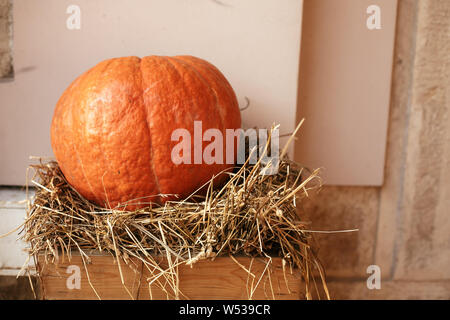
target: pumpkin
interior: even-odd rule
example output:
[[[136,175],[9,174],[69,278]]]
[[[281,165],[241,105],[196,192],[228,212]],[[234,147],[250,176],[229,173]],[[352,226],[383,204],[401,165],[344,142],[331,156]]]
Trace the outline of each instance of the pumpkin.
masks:
[[[149,56],[142,58],[132,56],[111,59],[101,62],[74,80],[61,96],[55,108],[51,126],[51,143],[54,154],[62,172],[69,183],[85,198],[101,206],[112,207],[137,199],[147,202],[163,203],[175,196],[161,197],[160,194],[178,195],[179,199],[185,198],[210,180],[213,176],[231,169],[234,164],[220,163],[174,163],[171,159],[171,151],[180,141],[171,141],[174,130],[182,128],[194,135],[194,121],[201,121],[203,131],[212,128],[220,130],[225,138],[226,129],[238,129],[241,125],[240,112],[235,94],[229,83],[220,71],[207,61],[191,56]],[[214,184],[222,183],[227,175],[220,174]],[[142,207],[142,204],[132,204],[129,208]],[[204,142],[200,148],[206,148]]]

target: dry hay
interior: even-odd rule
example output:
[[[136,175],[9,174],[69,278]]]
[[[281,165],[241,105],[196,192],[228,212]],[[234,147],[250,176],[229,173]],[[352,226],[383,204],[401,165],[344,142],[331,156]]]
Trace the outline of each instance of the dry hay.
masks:
[[[305,285],[305,298],[320,297],[329,298],[324,272],[317,258],[308,222],[301,219],[301,203],[307,198],[309,190],[321,186],[317,170],[310,172],[286,157],[287,144],[281,153],[278,173],[274,175],[261,175],[260,171],[265,166],[259,158],[255,165],[248,162],[234,170],[226,184],[220,188],[214,188],[214,178],[208,183],[206,195],[190,197],[181,201],[169,201],[162,206],[151,204],[142,209],[131,211],[121,208],[104,209],[86,200],[68,184],[56,162],[39,160],[39,164],[31,166],[35,174],[31,180],[36,187],[34,198],[30,203],[26,221],[23,226],[23,239],[30,244],[29,257],[44,253],[48,263],[57,261],[61,254],[70,258],[74,249],[81,254],[86,270],[89,262],[89,251],[93,249],[111,254],[116,260],[123,284],[122,268],[124,263],[130,265],[131,258],[138,258],[152,275],[148,280],[149,285],[156,285],[163,289],[170,299],[186,298],[179,289],[177,267],[182,264],[192,265],[199,260],[223,256],[244,255],[252,257],[266,257],[269,266],[272,257],[277,256],[283,258],[283,265],[289,265],[299,272]],[[167,265],[159,263],[161,256],[166,257]],[[288,142],[294,138],[295,132]],[[316,283],[317,276],[320,283]]]

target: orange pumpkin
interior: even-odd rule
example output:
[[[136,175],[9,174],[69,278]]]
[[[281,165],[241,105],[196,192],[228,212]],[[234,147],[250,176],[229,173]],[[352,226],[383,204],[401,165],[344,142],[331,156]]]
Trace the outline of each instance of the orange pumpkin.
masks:
[[[194,135],[194,121],[202,121],[202,129],[217,128],[225,135],[225,129],[240,129],[241,121],[237,100],[233,89],[219,70],[204,60],[190,56],[149,56],[144,58],[132,57],[115,58],[101,62],[77,78],[63,93],[56,106],[51,127],[51,142],[55,157],[66,179],[81,195],[99,205],[113,207],[134,199],[143,198],[144,203],[150,201],[161,203],[171,198],[162,198],[157,194],[176,194],[183,198],[189,195],[215,175],[233,166],[225,164],[175,164],[171,159],[172,148],[180,142],[170,139],[174,129],[184,128]],[[223,181],[226,175],[221,175],[218,182]],[[144,206],[140,204],[128,208]]]

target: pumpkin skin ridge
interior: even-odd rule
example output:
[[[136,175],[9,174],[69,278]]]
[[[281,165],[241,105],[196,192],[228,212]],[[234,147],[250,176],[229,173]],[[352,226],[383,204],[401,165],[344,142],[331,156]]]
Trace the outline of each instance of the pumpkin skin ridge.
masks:
[[[73,147],[79,160],[82,171],[90,188],[92,191],[92,198],[86,196],[87,199],[95,202],[100,205],[104,205],[103,200],[99,197],[97,195],[89,178],[87,176],[86,171],[83,164],[84,161],[78,149],[77,143],[75,139]],[[81,81],[83,86],[85,86],[83,79],[90,79],[89,77],[96,72],[99,73],[99,71],[94,68],[92,68],[80,76]],[[111,63],[112,59],[107,60],[103,61],[103,65],[100,73],[103,73]],[[71,105],[72,119],[77,118],[74,114],[77,110],[72,103]],[[76,123],[74,123],[71,129],[72,133],[75,126],[76,128]],[[83,106],[79,108],[87,107],[84,105],[87,103],[83,103]],[[101,62],[94,67],[98,67]]]
[[[229,99],[235,101],[236,103],[235,107],[239,110],[239,106],[237,102],[237,98],[233,89],[229,82],[217,67],[207,61],[194,56],[186,55],[184,56],[175,56],[179,59],[182,59],[183,61],[187,61],[191,63],[195,63],[202,66],[208,74],[213,74],[216,81],[222,82],[222,87],[225,87],[227,96]],[[235,113],[230,115],[235,116],[230,119],[228,118],[229,114],[229,109],[226,108],[222,110],[224,113],[224,119],[227,124],[233,126],[231,127],[236,127],[240,128],[241,124],[241,117],[240,112]]]
[[[167,62],[171,69],[175,70],[177,74],[180,79],[183,79],[183,76],[170,60],[167,56],[159,56],[157,57],[163,59]],[[195,120],[192,115],[192,114],[189,113],[188,115],[190,116],[192,124]],[[186,90],[184,82],[184,80],[182,80],[183,84],[183,89]]]
[[[173,75],[179,84],[178,92],[183,92],[187,96],[191,97],[191,95],[187,94],[190,90],[189,86],[186,79],[186,75],[182,73],[179,66],[171,61],[168,56],[157,56],[155,57],[150,57],[150,59],[158,61],[158,66],[165,71],[170,73],[169,70],[173,70]],[[189,125],[193,125],[195,119],[188,109],[186,109],[187,100],[181,99],[180,97],[180,101],[175,100],[175,102],[183,102],[182,106],[177,106],[178,112],[182,111],[182,112],[190,117]],[[187,168],[184,170],[186,171],[185,180],[192,181],[196,181],[196,170]],[[183,194],[179,192],[162,192],[168,194],[173,194],[175,195],[165,198],[168,200],[175,200],[179,196],[183,197],[189,194]],[[199,109],[197,104],[195,100],[191,98],[189,101],[189,102],[194,109]],[[196,190],[202,183],[198,183],[198,185],[194,185],[192,189]],[[194,150],[193,140],[191,142],[191,150]],[[152,117],[149,121],[155,121]],[[184,126],[184,129],[186,129],[190,126]],[[193,129],[188,132],[193,133]]]
[[[213,108],[215,109],[220,119],[221,127],[215,129],[219,129],[221,133],[225,132],[226,127],[223,115],[220,109],[218,104],[219,100],[216,92],[208,82],[199,70],[195,67],[193,63],[189,63],[185,60],[181,59],[177,56],[173,57],[167,57],[168,61],[174,60],[181,64],[184,68],[189,69],[195,74],[198,79],[208,87],[209,92],[214,98],[215,103]],[[222,163],[214,163],[208,165],[217,168],[217,175],[214,175],[214,182],[220,184],[226,179],[226,175],[222,172],[230,168],[226,164],[223,160]],[[223,148],[226,148],[226,145],[223,145]],[[224,150],[222,150],[222,154],[224,154]]]
[[[111,162],[107,155],[107,152],[105,152],[103,145],[108,145],[108,141],[107,138],[108,136],[105,123],[105,108],[104,104],[101,108],[101,117],[103,121],[101,123],[101,134],[99,135],[101,143],[98,144],[98,148],[100,149],[100,153],[103,157],[103,161],[101,161],[102,164],[106,164],[107,168],[103,168],[105,169],[101,178],[102,182],[103,192],[105,196],[102,205],[110,209],[116,207],[116,205],[120,204],[120,201],[110,200],[108,196],[108,191],[104,183],[104,176],[110,172],[115,172],[111,166]],[[122,59],[118,58],[110,58],[105,66],[101,71],[97,73],[97,77],[95,78],[95,82],[94,89],[102,86],[101,82],[105,78],[107,78],[108,73],[115,69],[112,68],[114,62],[121,63],[132,59],[133,58],[140,58],[132,56],[129,56]],[[99,163],[98,161],[95,163]]]
[[[79,85],[79,78],[70,84],[70,85],[58,100],[57,104],[57,108],[55,108],[50,131],[52,150],[60,149],[56,146],[59,145],[55,143],[55,131],[62,130],[56,122],[57,117],[64,112],[70,115],[71,123],[73,122],[73,118],[72,113],[73,108],[71,106],[70,110],[61,110],[61,108],[58,108],[59,105],[64,103],[69,99],[74,98],[68,93],[73,93],[74,89]],[[71,133],[70,137],[68,137],[67,133],[63,135],[65,139],[70,141],[65,141],[67,145],[71,147],[81,165],[81,169],[84,179],[87,183],[89,187],[90,192],[92,193],[92,197],[84,197],[87,198],[92,198],[96,199],[95,193],[92,186],[89,181],[84,170],[80,156],[78,152],[74,143],[72,143],[73,137]],[[72,178],[64,174],[65,169],[65,165],[60,164],[60,169],[64,177],[69,184]],[[89,73],[92,70],[89,70],[84,73],[85,74]]]
[[[143,87],[154,89],[158,91],[159,85],[164,84],[164,79],[148,82],[146,77],[144,77],[144,73],[142,69],[145,64],[155,64],[159,69],[163,65],[163,61],[166,62],[168,61],[166,56],[160,55],[155,56],[151,56],[143,57],[141,63],[141,71],[143,82]],[[158,173],[158,171],[153,165],[155,176],[158,176],[159,186],[159,193],[165,196],[163,201],[160,195],[160,203],[172,200],[177,200],[177,196],[179,196],[182,194],[171,192],[165,192],[166,187],[165,178],[161,179],[161,172]],[[159,122],[154,119],[154,115],[149,115],[154,109],[155,107],[151,101],[152,96],[149,97],[147,94],[143,94],[147,115],[147,124],[151,133],[157,128],[152,128],[155,122]],[[161,148],[161,144],[153,144],[154,135],[151,135],[152,150],[156,150],[159,156],[159,149]],[[168,106],[163,103],[159,105],[160,108]],[[186,113],[191,119],[193,121],[192,115],[187,112]],[[176,70],[171,64],[170,66],[171,69]],[[153,164],[156,158],[152,156]],[[180,79],[182,79],[181,75],[178,75]],[[157,70],[160,72],[162,70]],[[180,112],[181,110],[176,111]],[[177,90],[181,90],[180,88]],[[169,158],[169,162],[171,161]]]
[[[90,182],[85,170],[85,168],[83,164],[84,161],[81,155],[77,146],[76,141],[74,144],[73,142],[73,147],[79,160],[81,167],[83,175],[85,178],[92,192],[93,199],[89,197],[88,200],[92,200],[96,203],[99,204],[104,205],[101,197],[96,196],[98,195],[92,190],[94,189],[91,182]],[[113,62],[114,58],[103,61],[104,64],[102,69],[101,72],[96,71],[98,75],[98,73],[104,73],[111,64]],[[84,74],[80,77],[83,79],[86,75],[86,77],[93,74],[96,70],[92,70],[95,68],[91,68],[91,70],[89,70]],[[75,105],[71,105],[71,110],[72,116],[71,114],[72,119],[76,119],[76,116],[74,116],[74,112],[78,110],[73,106]],[[72,126],[76,126],[77,122],[75,121],[74,121]],[[72,135],[73,134],[73,130],[71,130]]]
[[[210,117],[209,121],[205,122],[210,122],[214,119],[219,118],[221,129],[214,126],[211,128],[224,132],[223,119],[217,106],[217,98],[214,91],[209,84],[194,67],[192,62],[187,62],[183,60],[174,59],[174,57],[168,57],[164,56],[163,58],[176,72],[182,81],[185,91],[191,91],[189,84],[190,84],[186,78],[186,75],[194,80],[193,82],[200,83],[205,87],[205,91],[202,91],[202,95],[206,96],[206,91],[209,93],[208,97],[215,102],[208,104],[208,111],[217,113],[217,117]],[[214,163],[212,164],[205,164],[210,172],[214,172],[214,174],[204,174],[206,177],[199,181],[193,188],[197,190],[210,180],[214,176],[215,181],[219,184],[227,177],[221,174],[220,177],[216,175],[229,167],[227,164],[218,164]],[[192,102],[196,109],[202,109],[200,106],[198,101],[194,99]],[[205,127],[204,121],[209,119],[202,119],[202,131],[206,130]],[[205,150],[202,147],[202,152]]]
[[[213,88],[214,86],[210,84],[211,88],[215,95],[217,100],[219,96],[218,88],[222,93],[225,93],[228,99],[235,102],[235,109],[240,110],[237,102],[237,98],[233,89],[223,74],[212,64],[205,60],[189,55],[184,55],[182,56],[175,56],[174,58],[188,63],[204,78],[207,83],[213,83],[219,87]],[[241,124],[241,116],[240,111],[233,113],[234,117],[230,118],[229,109],[234,108],[222,108],[217,105],[218,108],[223,120],[224,135],[227,128],[240,128]],[[234,157],[236,161],[239,144],[239,139],[236,138],[234,148]],[[225,170],[229,169],[232,170],[234,166],[227,166],[225,160],[223,164]],[[222,174],[225,180],[226,174]],[[224,100],[223,96],[220,100]]]
[[[145,117],[146,126],[148,130],[150,139],[150,143],[149,143],[151,164],[150,165],[152,169],[153,174],[155,181],[156,187],[157,185],[158,195],[162,194],[161,193],[161,187],[159,183],[159,179],[155,169],[154,162],[153,148],[152,139],[152,131],[149,124],[148,106],[147,105],[144,93],[144,82],[142,68],[142,63],[143,59],[139,58],[139,62],[140,84],[141,94],[143,102],[142,106]],[[158,196],[154,199],[157,199],[156,202],[159,203],[161,199],[161,196]]]
[[[135,79],[139,94],[136,95],[138,96],[137,100],[141,101],[140,106],[134,106],[134,108],[140,108],[144,116],[145,122],[145,128],[148,133],[148,137],[149,141],[148,146],[150,149],[149,155],[150,159],[149,159],[151,175],[153,176],[156,187],[158,191],[157,194],[142,194],[141,196],[129,199],[125,201],[117,202],[123,205],[127,202],[134,203],[134,200],[147,202],[149,197],[151,198],[150,201],[159,203],[159,189],[158,178],[154,171],[154,167],[152,151],[151,136],[152,134],[148,125],[148,121],[147,112],[145,101],[143,97],[143,83],[141,67],[142,58],[135,56],[132,56],[123,58],[136,58],[136,71],[139,75],[135,75]],[[138,204],[126,204],[126,210],[133,210],[140,207]],[[140,145],[140,149],[143,147]]]
[[[137,73],[139,70],[138,57],[125,57],[121,58],[116,58],[104,61],[105,65],[102,69],[96,69],[93,78],[89,79],[90,83],[89,89],[86,95],[88,100],[91,94],[95,96],[104,94],[105,90],[108,94],[112,87],[140,87],[137,81],[137,77],[141,82],[141,78],[135,74],[127,77],[126,74],[117,74],[118,70],[126,69],[132,69]],[[94,139],[99,140],[93,147],[97,147],[100,150],[99,155],[101,159],[97,159],[93,165],[97,168],[96,171],[100,173],[98,180],[102,182],[96,189],[105,196],[105,199],[99,198],[101,200],[93,201],[102,206],[115,207],[119,204],[124,203],[124,199],[115,199],[109,195],[112,193],[117,193],[118,186],[110,181],[105,183],[104,180],[114,172],[103,146],[110,146],[109,135],[105,135],[106,130],[104,121],[100,121],[101,125],[95,126],[96,129],[101,129],[101,133],[95,135]],[[107,110],[112,110],[110,116],[117,120],[118,115],[116,110],[110,107],[117,107],[117,104],[124,103],[123,98],[131,99],[130,94],[127,90],[123,89],[123,91],[115,92],[124,96],[124,97],[112,95],[111,99],[100,99],[94,98],[94,102],[87,103],[86,108],[95,108],[97,117],[104,119],[104,112]],[[134,94],[138,98],[133,100],[133,104],[125,107],[129,110],[136,108],[136,103],[144,104],[141,94]],[[134,190],[140,195],[127,199],[127,202],[144,195],[145,190]],[[111,74],[116,75],[116,80],[105,85],[104,80],[109,78]],[[131,205],[127,205],[126,209],[133,210],[137,206]],[[139,155],[134,155],[133,163],[138,162]],[[122,164],[127,174],[127,164]],[[151,136],[148,136],[149,141]],[[106,165],[107,170],[104,170]],[[114,178],[109,179],[114,181]],[[129,180],[128,183],[133,183]],[[142,185],[140,180],[139,185]]]
[[[185,61],[177,56],[173,57],[168,57],[169,60],[172,59],[177,61],[186,67],[189,68],[194,71],[194,73],[198,76],[200,80],[208,86],[210,90],[213,94],[215,98],[215,108],[217,111],[220,117],[221,121],[221,130],[225,129],[225,123],[223,115],[218,105],[218,99],[216,91],[211,87],[201,73],[191,64],[189,64]]]
[[[97,144],[100,150],[104,160],[101,162],[107,164],[107,167],[105,171],[102,176],[102,180],[103,190],[105,197],[104,204],[102,205],[111,210],[111,203],[109,200],[108,194],[103,180],[104,176],[108,173],[108,169],[112,170],[111,165],[110,167],[110,162],[105,151],[104,152],[103,144],[105,141],[105,108],[101,107],[101,115],[103,119],[101,127],[101,133],[102,131],[101,137],[102,143]],[[95,81],[95,88],[99,87],[99,81],[103,79],[108,71],[113,62],[117,61],[117,58],[113,58],[108,60],[108,62],[105,66],[101,72],[99,72],[98,76]]]

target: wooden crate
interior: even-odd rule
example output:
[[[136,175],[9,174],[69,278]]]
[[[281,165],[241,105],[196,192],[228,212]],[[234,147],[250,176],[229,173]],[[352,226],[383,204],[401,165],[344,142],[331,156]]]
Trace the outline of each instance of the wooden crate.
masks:
[[[298,270],[291,270],[287,265],[284,272],[280,258],[274,258],[269,273],[266,267],[267,260],[257,258],[253,259],[246,257],[218,257],[213,260],[202,260],[191,266],[183,265],[178,267],[179,287],[181,292],[180,299],[211,300],[248,299],[252,281],[255,289],[251,299],[304,299],[304,285],[301,280]],[[87,266],[88,275],[80,254],[73,254],[69,262],[67,257],[63,258],[56,264],[46,262],[43,255],[38,256],[37,265],[41,276],[42,298],[47,299],[99,299],[152,299],[159,300],[168,298],[167,294],[159,287],[155,285],[149,286],[147,280],[150,276],[150,272],[141,261],[134,259],[127,265],[121,262],[121,269],[125,287],[122,283],[117,261],[109,255],[95,254],[89,254],[90,262]],[[243,268],[249,269],[251,263],[250,270],[254,277],[250,276]],[[76,280],[78,275],[79,287]]]

